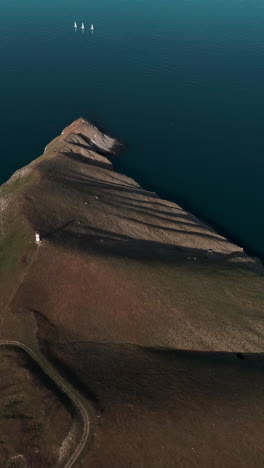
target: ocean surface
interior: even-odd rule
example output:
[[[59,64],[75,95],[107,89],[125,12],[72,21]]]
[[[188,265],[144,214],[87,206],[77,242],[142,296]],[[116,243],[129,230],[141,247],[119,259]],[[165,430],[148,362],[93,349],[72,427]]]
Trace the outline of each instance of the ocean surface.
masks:
[[[0,7],[1,22],[0,35],[0,100],[1,106],[0,183],[5,181],[13,172],[41,154],[46,144],[74,119],[82,115],[127,144],[125,155],[117,161],[116,168],[135,178],[146,188],[154,189],[160,194],[180,203],[250,250],[264,256],[264,219],[263,212],[264,188],[264,0],[44,0],[1,0]],[[73,21],[85,23],[87,28],[84,33],[73,28]],[[93,34],[88,28],[92,22],[96,28]]]

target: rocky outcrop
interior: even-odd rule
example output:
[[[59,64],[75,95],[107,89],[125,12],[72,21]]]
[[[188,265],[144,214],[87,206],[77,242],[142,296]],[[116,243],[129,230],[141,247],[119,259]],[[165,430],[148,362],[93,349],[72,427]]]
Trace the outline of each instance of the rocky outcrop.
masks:
[[[119,152],[122,145],[119,141],[106,135],[89,122],[81,118],[74,122],[62,131],[61,135],[54,139],[45,149],[45,153],[52,153],[56,152],[65,155],[74,159],[92,163],[104,167],[108,168],[112,166],[111,162],[105,156],[113,155]]]

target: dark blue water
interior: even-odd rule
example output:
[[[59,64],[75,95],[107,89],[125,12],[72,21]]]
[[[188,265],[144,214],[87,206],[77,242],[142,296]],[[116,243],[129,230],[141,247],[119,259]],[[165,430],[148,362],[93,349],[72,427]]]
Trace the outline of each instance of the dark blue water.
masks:
[[[41,154],[45,145],[74,119],[81,115],[87,117],[127,143],[127,151],[117,164],[118,168],[134,177],[146,187],[152,188],[191,209],[251,250],[264,256],[263,185],[264,159],[264,0],[47,0],[43,3],[32,0],[1,0],[0,56],[1,148],[1,183],[17,169]],[[86,22],[87,28],[84,34],[73,29],[73,20]],[[92,35],[87,27],[94,22],[95,31]]]

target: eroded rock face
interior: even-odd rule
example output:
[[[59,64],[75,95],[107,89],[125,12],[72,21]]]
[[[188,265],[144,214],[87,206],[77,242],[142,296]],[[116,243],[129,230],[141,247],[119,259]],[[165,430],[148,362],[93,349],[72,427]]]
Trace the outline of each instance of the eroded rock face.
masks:
[[[54,153],[55,151],[59,153],[67,156],[75,160],[80,160],[84,162],[89,162],[93,164],[97,164],[102,167],[110,168],[112,165],[110,161],[104,156],[115,155],[120,151],[121,143],[117,140],[106,135],[89,122],[84,119],[80,118],[67,127],[62,131],[61,135],[54,139],[45,149],[45,153]]]
[[[2,319],[1,339],[8,337],[31,343],[71,382],[82,395],[91,411],[91,439],[89,447],[78,462],[81,467],[122,466],[140,467],[209,466],[256,466],[263,463],[263,417],[264,396],[263,359],[264,318],[263,305],[264,294],[262,268],[258,261],[247,256],[241,248],[226,239],[176,204],[159,198],[157,194],[145,190],[134,180],[113,170],[112,161],[121,147],[118,141],[105,135],[84,119],[77,119],[46,147],[45,154],[31,163],[24,177],[15,177],[2,187],[0,194],[4,214],[2,222],[0,283]],[[35,245],[35,232],[40,234],[41,244]]]

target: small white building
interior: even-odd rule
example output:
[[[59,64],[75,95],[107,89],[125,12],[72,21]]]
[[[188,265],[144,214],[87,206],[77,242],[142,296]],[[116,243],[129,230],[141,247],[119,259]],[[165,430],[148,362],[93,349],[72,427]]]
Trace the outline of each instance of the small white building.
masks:
[[[37,231],[35,234],[35,239],[37,244],[40,244],[40,235]]]

